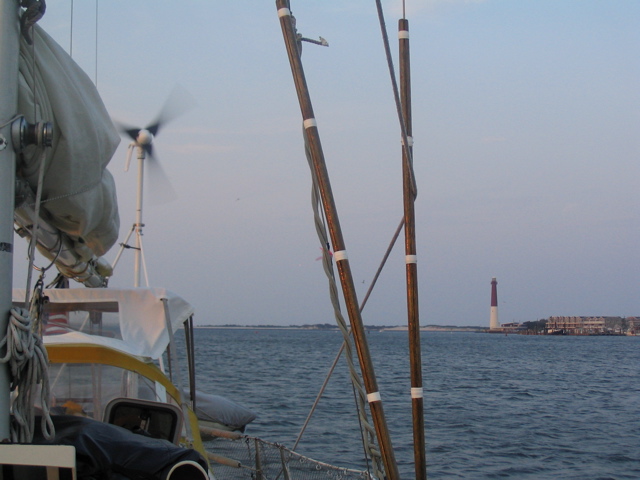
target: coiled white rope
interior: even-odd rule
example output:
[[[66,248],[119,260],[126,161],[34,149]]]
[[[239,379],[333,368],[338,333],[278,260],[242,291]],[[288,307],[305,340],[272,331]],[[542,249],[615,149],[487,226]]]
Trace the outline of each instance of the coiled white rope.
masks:
[[[11,425],[11,442],[29,443],[33,440],[35,420],[34,393],[40,383],[39,396],[42,412],[41,428],[43,436],[47,439],[53,438],[55,431],[50,415],[49,401],[50,393],[48,374],[48,356],[41,337],[37,331],[37,322],[33,320],[33,312],[37,310],[36,303],[39,299],[39,295],[34,295],[35,300],[32,304],[31,312],[22,308],[12,308],[6,336],[0,343],[0,349],[6,345],[6,353],[0,362],[9,364],[11,377],[10,389],[15,395],[12,405],[13,421]]]

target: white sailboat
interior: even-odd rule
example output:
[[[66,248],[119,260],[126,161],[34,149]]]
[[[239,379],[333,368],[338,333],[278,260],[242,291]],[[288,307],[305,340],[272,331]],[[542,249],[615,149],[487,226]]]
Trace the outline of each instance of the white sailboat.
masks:
[[[3,85],[16,85],[2,99],[0,139],[3,189],[0,240],[0,277],[4,285],[11,285],[13,222],[24,237],[58,268],[62,275],[92,288],[48,289],[38,280],[33,291],[2,288],[0,295],[1,330],[23,321],[24,342],[49,356],[40,361],[43,372],[33,374],[32,382],[16,388],[17,378],[5,364],[0,372],[0,438],[9,439],[15,445],[0,445],[0,463],[7,478],[39,478],[56,470],[74,479],[104,474],[104,478],[133,478],[137,475],[161,479],[231,477],[237,475],[216,469],[223,465],[255,478],[291,478],[293,458],[307,464],[306,470],[324,470],[329,476],[386,476],[391,479],[399,478],[353,290],[352,279],[343,285],[366,388],[365,396],[372,413],[378,447],[370,426],[370,455],[378,457],[372,473],[348,470],[303,458],[287,448],[235,433],[228,434],[202,426],[196,413],[204,400],[217,400],[197,394],[194,383],[193,308],[185,300],[168,290],[149,288],[120,289],[106,288],[113,267],[102,257],[115,243],[119,228],[114,182],[106,167],[118,143],[118,135],[90,79],[35,22],[44,13],[43,4],[35,1],[22,12],[12,0],[2,0],[0,54],[8,67],[2,71]],[[251,464],[204,450],[201,430],[212,436],[231,439],[252,457]],[[276,2],[291,61],[296,59],[294,26],[286,2]],[[341,278],[348,277],[348,261],[339,230],[331,223],[331,242]],[[180,372],[174,333],[185,328],[187,372]],[[302,107],[311,161],[318,152],[314,145],[315,125]],[[327,198],[325,173],[316,164],[327,216],[335,217],[331,200]],[[101,438],[100,451],[113,450],[106,458],[88,457],[96,438]],[[137,243],[136,288],[139,280],[142,245]],[[141,226],[141,187],[138,193],[139,215],[132,231]],[[228,421],[226,427],[241,429],[247,423]],[[261,453],[269,449],[278,455],[276,462]],[[142,152],[147,144],[136,135],[135,141]],[[421,399],[421,386],[415,387],[416,397]],[[9,393],[17,397],[10,408]],[[14,188],[14,174],[17,170],[19,180]],[[7,357],[20,355],[11,351]]]
[[[173,333],[192,326],[193,308],[185,300],[167,290],[146,288],[122,289],[104,288],[113,269],[101,256],[114,244],[120,227],[113,179],[106,167],[120,139],[92,82],[67,54],[35,23],[45,6],[36,2],[20,13],[16,2],[2,2],[2,58],[15,68],[5,70],[14,88],[4,89],[3,106],[9,113],[2,132],[6,187],[3,209],[13,214],[17,232],[43,255],[56,265],[61,274],[91,288],[45,289],[40,278],[33,291],[14,289],[8,306],[5,294],[10,293],[12,241],[3,242],[3,313],[3,330],[8,332],[4,345],[7,377],[2,387],[3,406],[0,437],[17,444],[0,447],[4,478],[37,478],[62,466],[62,474],[77,478],[147,475],[151,478],[207,478],[212,475],[201,439],[196,413],[194,373],[181,374]],[[187,335],[186,364],[193,369],[193,337]],[[35,359],[20,363],[21,356]],[[17,186],[14,211],[14,181]],[[9,389],[13,398],[9,409]]]

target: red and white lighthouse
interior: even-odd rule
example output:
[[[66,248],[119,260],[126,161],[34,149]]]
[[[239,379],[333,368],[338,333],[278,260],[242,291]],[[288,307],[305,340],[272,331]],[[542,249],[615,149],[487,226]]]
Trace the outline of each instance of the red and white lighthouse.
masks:
[[[492,330],[501,328],[498,319],[498,314],[497,291],[497,281],[495,277],[493,277],[491,283],[491,299],[490,322],[490,329]]]

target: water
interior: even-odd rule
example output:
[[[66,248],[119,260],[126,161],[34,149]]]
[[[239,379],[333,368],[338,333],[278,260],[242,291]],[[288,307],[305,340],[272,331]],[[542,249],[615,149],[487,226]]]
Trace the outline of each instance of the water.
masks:
[[[640,337],[557,337],[423,332],[422,337],[428,478],[625,479],[640,479]],[[292,446],[342,341],[338,332],[295,330],[240,330],[196,329],[198,386],[201,390],[226,396],[254,410],[259,416],[249,427],[247,433]],[[346,365],[342,359],[297,450],[313,458],[346,467],[365,468],[351,386],[348,381]],[[413,463],[410,395],[407,332],[373,332],[368,338],[401,478],[414,478]]]

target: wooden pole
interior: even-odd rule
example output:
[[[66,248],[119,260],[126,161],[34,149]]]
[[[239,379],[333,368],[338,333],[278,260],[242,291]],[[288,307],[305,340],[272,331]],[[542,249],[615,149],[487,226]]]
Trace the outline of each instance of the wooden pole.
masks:
[[[361,316],[349,263],[324,158],[317,126],[303,70],[296,34],[287,0],[276,0],[277,9],[303,118],[303,124],[307,135],[315,173],[317,177],[324,210],[326,216],[338,271],[363,378],[369,404],[387,477],[390,480],[399,480],[399,475],[372,363],[366,339],[366,334]]]
[[[400,86],[403,117],[408,141],[408,145],[402,150],[403,164],[403,190],[405,221],[405,243],[407,299],[411,387],[413,423],[414,456],[416,480],[426,480],[426,456],[424,422],[422,373],[418,297],[418,289],[415,220],[415,213],[414,209],[415,195],[411,162],[413,157],[412,150],[411,96],[410,71],[409,28],[408,20],[402,18],[399,22],[399,44]]]

